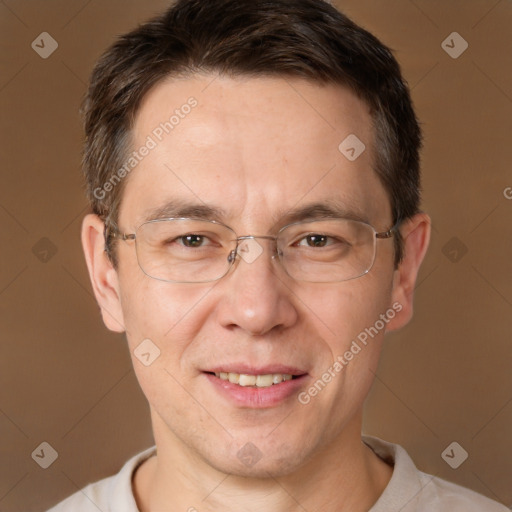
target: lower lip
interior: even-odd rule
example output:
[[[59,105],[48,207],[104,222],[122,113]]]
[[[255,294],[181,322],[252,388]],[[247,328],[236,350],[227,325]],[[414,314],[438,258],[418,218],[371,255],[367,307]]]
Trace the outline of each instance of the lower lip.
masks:
[[[255,387],[244,387],[219,378],[212,374],[204,373],[210,382],[219,393],[236,405],[241,407],[258,408],[270,408],[278,405],[291,396],[298,394],[299,390],[304,384],[307,375],[302,375],[296,378],[266,387],[261,388]]]

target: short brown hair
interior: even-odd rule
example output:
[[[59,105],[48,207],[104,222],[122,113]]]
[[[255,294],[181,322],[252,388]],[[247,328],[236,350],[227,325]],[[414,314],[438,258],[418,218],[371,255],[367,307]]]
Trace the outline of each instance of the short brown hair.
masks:
[[[324,0],[176,0],[167,11],[120,38],[104,53],[93,70],[89,89],[82,108],[86,136],[83,163],[87,192],[93,211],[105,221],[106,226],[116,227],[124,180],[102,197],[97,192],[123,164],[130,146],[130,133],[142,99],[155,84],[167,77],[205,72],[213,72],[231,76],[282,76],[303,78],[321,84],[337,84],[348,87],[369,106],[376,136],[375,170],[388,195],[395,224],[419,212],[420,191],[419,152],[421,144],[421,133],[413,108],[408,88],[401,74],[400,67],[389,49],[374,36],[357,25]],[[116,266],[116,260],[108,227],[105,235],[107,252]],[[399,235],[395,239],[395,265],[403,256],[402,240]]]

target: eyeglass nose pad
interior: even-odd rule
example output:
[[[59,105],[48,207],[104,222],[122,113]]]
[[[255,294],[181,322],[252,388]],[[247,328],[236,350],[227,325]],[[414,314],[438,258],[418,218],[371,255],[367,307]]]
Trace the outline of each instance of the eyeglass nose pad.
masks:
[[[237,253],[237,249],[232,249],[234,250],[231,250],[227,258],[227,260],[229,264],[232,264],[236,258]]]
[[[276,247],[276,249],[273,253],[271,257],[271,259],[276,259],[280,260],[283,255],[283,250],[278,247]]]

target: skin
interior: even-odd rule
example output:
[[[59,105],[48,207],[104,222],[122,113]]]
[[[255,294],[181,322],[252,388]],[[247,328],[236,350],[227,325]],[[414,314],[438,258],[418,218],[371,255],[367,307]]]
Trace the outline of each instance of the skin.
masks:
[[[262,409],[235,406],[218,393],[201,371],[219,363],[244,362],[260,365],[280,363],[298,367],[308,373],[301,390],[306,390],[350,347],[351,341],[397,301],[403,308],[386,326],[387,331],[399,329],[411,319],[415,279],[429,242],[430,218],[420,213],[400,227],[405,243],[405,258],[396,270],[393,265],[393,239],[378,240],[376,261],[368,275],[349,281],[328,284],[294,282],[271,257],[271,243],[260,241],[265,252],[252,263],[239,261],[227,276],[213,284],[171,284],[149,278],[139,268],[133,241],[118,243],[119,267],[114,269],[103,252],[103,223],[92,214],[83,219],[82,241],[92,284],[107,327],[116,332],[126,331],[136,375],[149,402],[158,454],[139,467],[132,484],[140,510],[198,510],[365,511],[373,505],[389,481],[393,470],[361,442],[362,407],[374,378],[384,337],[383,330],[307,405],[300,404],[295,394],[276,406]],[[280,216],[291,208],[334,199],[363,214],[378,232],[392,227],[391,209],[386,192],[372,169],[374,136],[367,106],[351,92],[339,86],[323,86],[298,79],[270,78],[228,78],[209,75],[197,75],[184,79],[165,80],[150,91],[141,106],[133,130],[133,148],[140,147],[155,127],[192,95],[199,104],[128,176],[120,211],[119,226],[125,232],[134,233],[147,210],[177,198],[223,207],[227,215],[222,220],[240,235],[266,235],[283,226]],[[146,368],[133,355],[133,350],[148,337],[161,349],[161,356]],[[366,150],[352,163],[339,152],[338,145],[351,132],[366,144]],[[236,454],[249,441],[263,454],[256,464],[248,468]]]

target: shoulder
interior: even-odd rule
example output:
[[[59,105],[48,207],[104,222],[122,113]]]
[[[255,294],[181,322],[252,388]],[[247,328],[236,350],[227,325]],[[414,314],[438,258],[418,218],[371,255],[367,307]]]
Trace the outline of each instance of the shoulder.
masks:
[[[126,462],[122,469],[115,475],[88,485],[48,510],[48,512],[98,512],[98,510],[113,512],[138,512],[132,489],[132,477],[135,471],[145,460],[154,455],[156,451],[155,446],[136,455]]]
[[[84,512],[98,512],[98,509],[103,510],[109,510],[108,504],[110,492],[109,491],[112,485],[112,480],[116,477],[110,477],[89,485],[72,495],[48,510],[48,512],[67,512],[71,511]]]
[[[437,508],[432,509],[441,512],[451,512],[455,511],[474,512],[510,512],[510,509],[501,504],[471,490],[434,476],[419,472],[419,478],[423,485],[422,490],[422,501],[425,502],[425,508],[419,508],[420,511],[432,510],[429,505],[435,503]]]
[[[372,508],[370,512],[387,512],[391,510],[399,510],[405,512],[511,512],[508,508],[471,490],[429,474],[419,471],[405,449],[399,445],[386,442],[375,437],[363,436],[363,442],[369,446],[379,457],[394,467],[392,476],[386,488]]]

